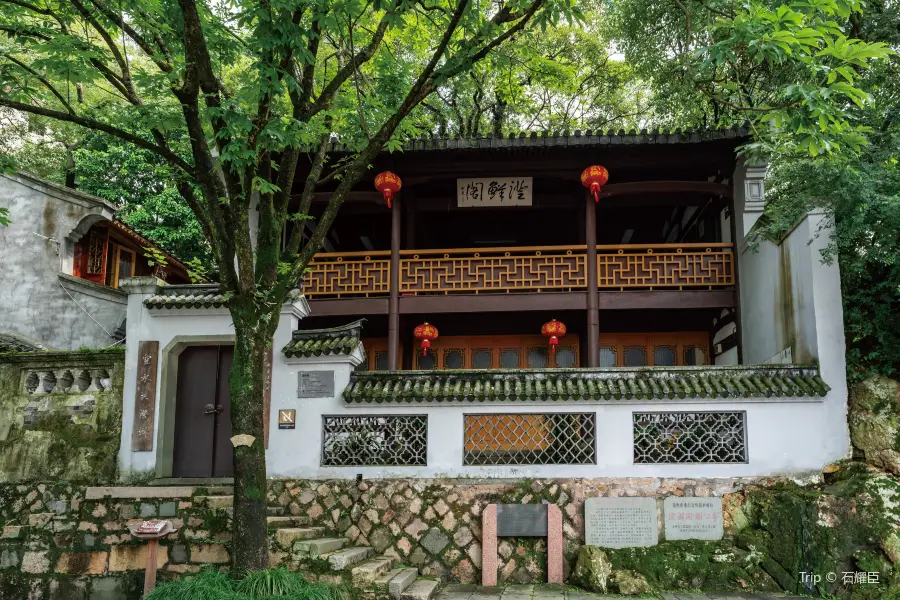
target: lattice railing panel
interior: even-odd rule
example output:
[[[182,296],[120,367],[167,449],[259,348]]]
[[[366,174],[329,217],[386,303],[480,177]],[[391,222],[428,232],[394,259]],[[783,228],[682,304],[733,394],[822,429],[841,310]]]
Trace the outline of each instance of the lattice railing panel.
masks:
[[[361,415],[359,416],[323,416],[323,433],[322,466],[427,466],[427,415],[375,416]]]
[[[634,455],[634,464],[684,463],[747,463],[746,412],[653,412],[653,413],[633,413]]]
[[[734,286],[733,253],[711,247],[696,251],[683,251],[679,249],[673,252],[656,251],[651,247],[642,253],[628,252],[624,249],[619,249],[614,253],[598,253],[598,285],[600,289],[619,288],[680,288]]]
[[[596,413],[550,413],[518,414],[495,414],[465,415],[463,465],[535,465],[558,464],[596,464]]]
[[[332,257],[328,255],[318,255],[309,265],[309,270],[303,281],[303,293],[308,297],[324,296],[343,297],[354,297],[376,295],[387,295],[389,291],[389,275],[390,261],[382,253],[360,256]]]
[[[586,251],[584,245],[511,248],[477,248],[442,250],[403,250],[400,255],[399,291],[405,295],[541,292],[584,290],[587,285]],[[730,244],[684,244],[598,246],[598,289],[714,288],[734,285],[734,261]],[[387,296],[390,291],[390,253],[386,251],[325,253],[315,255],[303,282],[303,292],[309,297],[348,297]]]
[[[448,252],[432,254],[425,251],[402,256],[400,262],[400,293],[422,294],[427,293],[464,293],[536,291],[583,289],[586,285],[585,257],[583,249],[577,252],[564,248],[552,248],[491,251],[487,249],[462,253]]]

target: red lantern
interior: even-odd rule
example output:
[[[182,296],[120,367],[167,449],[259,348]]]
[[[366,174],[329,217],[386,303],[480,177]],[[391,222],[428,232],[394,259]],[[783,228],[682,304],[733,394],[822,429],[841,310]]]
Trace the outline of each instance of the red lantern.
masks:
[[[438,328],[426,322],[417,326],[414,331],[414,337],[417,341],[421,341],[421,347],[423,350],[423,356],[427,356],[427,350],[431,345],[431,341],[435,340],[439,337]]]
[[[541,332],[544,336],[549,338],[549,342],[551,349],[551,354],[555,354],[557,346],[559,342],[559,338],[565,336],[567,331],[565,325],[553,318],[550,322],[545,323],[542,327]]]
[[[388,208],[392,207],[391,201],[394,194],[400,191],[402,184],[401,178],[388,170],[377,175],[374,181],[376,189],[381,192],[387,203]]]
[[[596,202],[599,202],[599,194],[601,190],[601,186],[605,184],[608,180],[609,174],[605,167],[596,165],[586,168],[581,175],[581,182],[584,186],[589,188]]]

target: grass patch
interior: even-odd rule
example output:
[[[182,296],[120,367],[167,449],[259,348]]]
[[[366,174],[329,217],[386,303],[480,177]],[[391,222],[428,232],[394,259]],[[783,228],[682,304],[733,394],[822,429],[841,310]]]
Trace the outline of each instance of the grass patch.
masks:
[[[275,598],[295,600],[347,600],[347,592],[342,586],[320,583],[310,583],[300,574],[291,572],[282,567],[252,572],[237,580],[231,579],[227,574],[214,570],[205,571],[195,576],[172,582],[163,583],[147,596],[145,600],[270,600]]]

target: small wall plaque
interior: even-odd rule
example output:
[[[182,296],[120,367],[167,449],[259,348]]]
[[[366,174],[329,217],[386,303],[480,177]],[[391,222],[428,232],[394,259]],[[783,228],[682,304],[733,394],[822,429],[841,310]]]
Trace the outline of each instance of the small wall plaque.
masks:
[[[327,371],[304,371],[299,373],[298,382],[298,398],[329,398],[334,396],[334,370]]]
[[[155,416],[159,341],[139,341],[138,348],[137,380],[136,384],[134,414],[132,434],[132,451],[141,452],[152,451],[154,444],[154,420]]]
[[[497,535],[501,537],[547,537],[548,533],[547,518],[548,513],[546,504],[497,504]]]
[[[296,409],[283,409],[279,410],[278,427],[280,430],[295,429],[296,419]]]
[[[722,514],[722,499],[718,497],[677,497],[671,496],[664,499],[664,509],[665,535],[667,540],[699,539],[704,540],[719,540],[723,538],[724,532]]]
[[[640,547],[653,546],[658,543],[658,528],[657,503],[655,498],[640,497],[614,498],[600,497],[585,500],[585,518],[586,544],[599,547],[610,548]]]

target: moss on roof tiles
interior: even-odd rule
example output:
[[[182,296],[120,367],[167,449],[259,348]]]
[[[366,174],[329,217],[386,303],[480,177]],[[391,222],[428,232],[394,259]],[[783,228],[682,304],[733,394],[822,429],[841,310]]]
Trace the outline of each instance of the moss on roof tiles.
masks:
[[[187,285],[167,286],[161,287],[159,293],[150,296],[144,300],[144,305],[150,309],[175,308],[205,308],[226,306],[229,297],[220,291],[218,284],[204,285]]]
[[[555,401],[578,401],[665,400],[700,398],[734,400],[749,398],[809,398],[824,397],[830,389],[821,378],[817,366],[758,365],[754,366],[661,367],[593,369],[452,370],[438,371],[354,371],[344,394],[346,403],[373,404],[388,404],[402,402],[489,402],[550,400]]]
[[[359,347],[362,327],[366,320],[362,319],[339,327],[323,329],[297,330],[293,332],[292,339],[282,350],[286,357],[303,357],[337,355],[348,355],[352,353]],[[379,381],[378,386],[380,390],[387,382]]]

